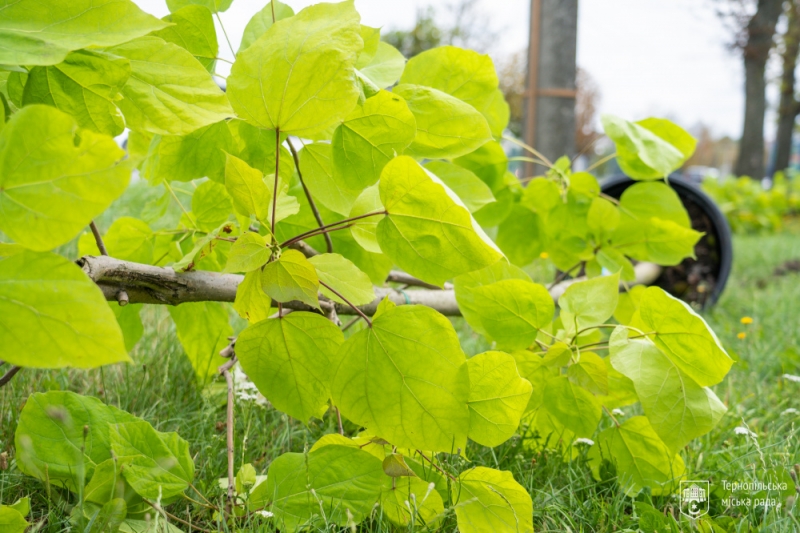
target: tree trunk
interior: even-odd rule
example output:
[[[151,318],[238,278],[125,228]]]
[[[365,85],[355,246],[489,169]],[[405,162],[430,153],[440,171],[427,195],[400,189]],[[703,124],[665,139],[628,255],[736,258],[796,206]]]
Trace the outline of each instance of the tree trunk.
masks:
[[[745,71],[745,108],[744,125],[739,150],[739,155],[735,170],[736,174],[749,176],[760,180],[764,175],[764,123],[766,108],[766,90],[765,70],[770,51],[772,47],[776,24],[782,10],[782,0],[758,0],[757,10],[747,25],[747,42],[743,51]]]
[[[800,50],[800,0],[794,0],[790,3],[787,13],[787,29],[783,39],[784,47],[782,56],[783,68],[781,83],[781,93],[778,114],[778,125],[776,137],[776,147],[775,170],[780,171],[789,167],[792,148],[792,141],[795,122],[800,106],[795,97],[795,71]]]

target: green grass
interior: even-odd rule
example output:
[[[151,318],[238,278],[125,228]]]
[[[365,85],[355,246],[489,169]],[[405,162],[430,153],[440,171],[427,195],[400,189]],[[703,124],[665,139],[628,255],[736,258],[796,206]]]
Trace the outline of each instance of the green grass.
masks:
[[[773,269],[788,259],[800,258],[800,235],[788,232],[777,236],[737,236],[735,270],[720,303],[705,315],[723,343],[739,360],[725,381],[714,389],[730,410],[712,433],[690,444],[683,453],[690,479],[710,479],[712,486],[711,516],[730,516],[730,531],[800,531],[800,511],[790,496],[795,489],[787,471],[800,460],[800,448],[795,430],[800,414],[785,411],[800,408],[800,384],[781,378],[785,374],[800,375],[800,273],[773,278]],[[193,371],[181,351],[165,309],[152,309],[144,313],[147,325],[145,336],[133,351],[135,364],[88,371],[24,371],[0,391],[0,450],[9,453],[10,469],[0,472],[0,502],[8,504],[23,496],[32,497],[32,531],[67,532],[71,501],[54,490],[49,499],[42,483],[21,474],[14,466],[13,437],[19,412],[32,391],[69,390],[91,395],[148,420],[160,431],[177,431],[190,442],[197,469],[195,487],[221,508],[225,497],[216,480],[226,475],[224,386],[219,382],[201,392],[194,384]],[[566,460],[554,453],[534,453],[518,436],[493,450],[471,445],[468,455],[474,463],[511,471],[533,496],[535,531],[648,531],[647,519],[639,519],[644,507],[637,507],[617,489],[613,479],[595,482],[582,456]],[[332,416],[307,426],[253,402],[239,402],[236,407],[236,464],[251,463],[264,474],[271,460],[286,451],[302,451],[323,434],[335,431]],[[770,476],[790,483],[785,494],[769,494],[785,505],[781,511],[754,506],[724,507],[721,499],[726,496],[721,482],[770,481]],[[187,500],[168,507],[169,512],[211,531],[229,531],[208,509]],[[465,350],[472,355],[488,348],[484,340],[469,331],[461,321],[456,322]],[[677,515],[677,501],[641,494],[637,500],[651,504],[661,512]],[[240,524],[243,531],[273,531],[274,526],[258,517]],[[377,515],[357,528],[362,531],[392,531]],[[439,527],[441,531],[455,531],[455,519],[451,510]],[[735,429],[746,424],[756,437],[737,434]],[[743,315],[753,317],[753,325],[741,325]],[[743,331],[746,339],[736,338]],[[192,490],[189,496],[200,499]]]

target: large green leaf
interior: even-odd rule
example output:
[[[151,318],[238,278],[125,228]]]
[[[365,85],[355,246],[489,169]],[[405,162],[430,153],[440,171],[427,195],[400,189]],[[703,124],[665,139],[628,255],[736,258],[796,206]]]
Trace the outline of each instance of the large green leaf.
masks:
[[[304,146],[298,155],[300,169],[305,183],[311,193],[314,200],[329,209],[341,215],[347,215],[350,211],[361,190],[350,189],[345,180],[335,178],[332,157],[332,146],[328,143],[313,143]]]
[[[284,317],[265,320],[247,328],[237,337],[236,352],[244,370],[265,397],[278,409],[304,422],[311,418],[320,416],[330,395],[329,390],[332,363],[336,352],[344,340],[341,332],[331,321],[320,315],[304,312],[294,312]]]
[[[703,387],[714,385],[722,381],[734,362],[721,345],[717,337],[704,320],[684,302],[670,295],[658,287],[650,287],[644,291],[641,297],[639,312],[641,324],[645,333],[655,332],[653,340],[675,366]]]
[[[208,8],[202,5],[188,5],[163,18],[173,25],[152,34],[168,42],[180,46],[192,54],[204,67],[210,73],[214,72],[218,50],[217,34],[211,12]]]
[[[367,251],[378,254],[382,252],[377,239],[377,227],[382,217],[378,216],[371,216],[357,220],[350,228],[350,233],[357,243]],[[371,213],[378,213],[384,210],[380,197],[379,183],[365,189],[358,197],[353,204],[349,217],[353,218]]]
[[[359,92],[355,80],[354,65],[363,42],[359,34],[359,17],[350,1],[333,4],[317,4],[304,9],[294,16],[277,22],[251,45],[239,54],[228,78],[228,94],[238,115],[254,125],[308,138],[348,115],[357,102]]]
[[[502,255],[476,222],[455,194],[408,156],[401,156],[394,159],[385,167],[380,180],[380,196],[388,215],[378,223],[377,236],[381,250],[407,272],[431,283],[443,284],[447,279],[488,266],[500,259]]]
[[[609,115],[603,115],[602,120],[604,132],[615,142],[617,149],[617,160],[622,170],[633,179],[642,180],[660,179],[667,176],[682,165],[694,152],[696,141],[683,129],[664,119],[648,119],[635,123]]]
[[[521,280],[530,282],[530,277],[522,270],[506,261],[500,260],[488,267],[458,276],[454,281],[456,299],[463,316],[471,327],[483,335],[488,335],[488,328],[482,324],[483,311],[481,304],[475,291],[481,287],[492,284],[502,280]]]
[[[250,495],[249,504],[255,508],[267,505],[267,510],[274,512],[276,522],[282,530],[295,531],[304,525],[332,523],[342,526],[352,522],[358,523],[368,515],[378,500],[381,490],[381,482],[384,477],[380,460],[366,451],[349,446],[327,445],[305,454],[299,453],[284,453],[270,464],[267,481],[257,486]]]
[[[319,278],[314,267],[302,253],[292,249],[284,251],[278,259],[269,263],[262,269],[261,278],[261,284],[265,293],[278,302],[288,302],[296,299],[313,307],[319,307],[318,293],[319,289]]]
[[[560,298],[558,303],[562,310],[561,317],[564,324],[574,335],[576,326],[578,331],[602,324],[611,317],[617,305],[619,292],[619,274],[613,274],[575,283],[569,286]]]
[[[636,416],[624,421],[620,426],[615,425],[601,432],[589,455],[593,462],[593,470],[598,478],[599,463],[603,459],[616,463],[618,481],[628,496],[634,497],[645,487],[650,487],[654,494],[671,494],[685,472],[685,466],[681,457],[670,452],[654,431],[646,417]]]
[[[25,87],[22,100],[23,105],[40,104],[51,105],[72,116],[80,127],[112,136],[121,134],[125,126],[122,115],[116,106],[115,100],[131,74],[131,69],[127,60],[99,52],[84,50],[69,54],[62,63],[53,66],[35,67],[30,71]]]
[[[467,154],[457,158],[452,162],[471,171],[483,181],[493,192],[497,192],[503,187],[508,165],[508,159],[503,148],[499,142],[495,141],[491,141],[484,144]],[[541,199],[538,194],[536,199]]]
[[[378,89],[387,88],[396,83],[400,77],[404,69],[406,61],[403,55],[395,48],[387,43],[380,41],[377,47],[376,53],[368,63],[358,69],[357,74],[361,77],[365,78]]]
[[[83,486],[97,465],[112,458],[109,436],[109,427],[114,424],[132,422],[139,420],[131,415],[112,406],[105,405],[98,399],[64,391],[51,391],[46,393],[34,393],[28,398],[20,415],[15,437],[17,467],[24,473],[52,484],[62,484],[74,491]]]
[[[547,246],[547,236],[542,217],[521,204],[513,206],[508,216],[499,225],[497,230],[496,243],[513,264],[523,267],[528,265],[541,256]]]
[[[270,0],[262,9],[253,16],[247,24],[244,30],[238,52],[240,53],[251,45],[271,27],[273,23],[273,17],[277,21],[294,16],[294,12],[291,7],[277,0]]]
[[[3,327],[0,331],[0,342],[4,347],[3,361],[24,367],[55,368],[69,366],[85,368],[130,361],[119,326],[101,291],[75,264],[62,257],[49,253],[37,253],[25,251],[0,260],[0,313],[3,317]]]
[[[24,533],[30,524],[26,521],[24,516],[18,511],[12,507],[3,505],[0,505],[0,529],[5,533]]]
[[[332,398],[344,416],[397,446],[429,450],[454,452],[458,449],[464,450],[469,426],[469,412],[467,406],[469,391],[469,379],[465,356],[452,325],[447,319],[430,308],[419,306],[399,306],[384,312],[372,321],[372,326],[353,335],[340,348],[331,387]]]
[[[274,174],[276,167],[276,130],[265,129],[254,126],[242,120],[232,120],[228,123],[238,149],[232,153],[254,168],[260,171],[265,175]],[[293,182],[294,167],[292,163],[292,156],[288,149],[281,144],[280,151],[280,163],[279,173],[281,180],[289,183]]]
[[[460,166],[444,161],[432,161],[425,164],[425,168],[434,174],[458,196],[472,213],[495,201],[494,197],[490,188],[472,172]]]
[[[415,139],[406,151],[417,158],[453,158],[465,155],[491,140],[491,132],[485,118],[474,108],[468,104],[439,90],[419,85],[404,84],[394,87],[393,92],[404,98],[416,120],[417,132]]]
[[[228,313],[225,305],[215,302],[198,302],[194,303],[185,303],[178,306],[169,308],[169,313],[176,325],[178,338],[195,371],[196,377],[199,383],[205,383],[217,374],[218,367],[225,363],[226,359],[219,356],[219,352],[229,344],[228,339],[233,333],[228,321]]]
[[[530,347],[534,342],[540,329],[552,322],[555,308],[552,297],[544,286],[519,279],[509,279],[473,288],[470,295],[480,317],[480,328],[489,339],[496,341],[499,347],[513,350]]]
[[[273,314],[272,307],[272,300],[263,290],[261,284],[261,272],[258,270],[246,273],[243,280],[237,288],[235,300],[233,306],[239,315],[247,320],[252,324],[258,322],[267,318]]]
[[[167,0],[167,5],[172,13],[191,5],[197,5],[204,6],[211,11],[217,13],[226,11],[232,4],[233,0]]]
[[[498,533],[533,533],[533,505],[528,491],[515,480],[511,472],[496,470],[484,467],[477,467],[459,474],[459,483],[453,483],[451,487],[451,497],[456,504],[455,510],[459,531],[463,533],[482,533],[490,531]]]
[[[141,167],[141,174],[153,184],[157,184],[163,181],[180,181],[185,182],[205,177],[209,177],[215,181],[222,182],[226,163],[226,152],[234,152],[234,142],[227,123],[223,121],[196,130],[186,135],[155,135],[149,145],[147,153]]]
[[[594,352],[581,351],[579,361],[569,366],[567,373],[570,380],[592,393],[598,396],[604,396],[609,394],[608,375],[608,369],[605,361]]]
[[[377,182],[384,167],[389,160],[401,153],[415,139],[416,125],[414,117],[403,99],[396,94],[385,91],[381,91],[366,101],[363,106],[358,107],[335,129],[332,140],[333,180],[343,184],[343,188],[359,191]]]
[[[0,230],[20,244],[38,251],[46,251],[65,243],[77,235],[96,216],[104,211],[126,188],[130,175],[129,165],[121,160],[125,154],[115,143],[112,138],[85,130],[78,130],[72,118],[51,106],[33,105],[25,108],[16,113],[0,132]]]
[[[20,0],[13,2],[4,2],[0,19],[0,64],[11,65],[52,65],[62,62],[69,51],[96,46],[113,46],[147,34],[165,27],[165,23],[139,9],[132,0],[56,0],[45,2],[34,0]]]
[[[338,293],[341,297],[325,287],[321,287],[321,291],[326,297],[343,304],[362,305],[370,303],[376,298],[370,278],[354,264],[340,254],[331,254],[325,253],[309,258],[309,262],[314,266],[321,283],[325,283]]]
[[[709,432],[717,423],[727,410],[711,389],[700,386],[673,363],[651,341],[644,339],[628,339],[628,329],[619,326],[612,335],[610,342],[611,364],[621,373],[632,380],[645,413],[655,431],[674,454],[695,438]]]
[[[150,264],[154,263],[154,247],[155,243],[153,230],[144,221],[131,217],[121,217],[115,220],[103,236],[103,241],[109,254],[118,259],[139,263]],[[101,255],[97,247],[95,238],[91,232],[86,232],[81,236],[78,247],[79,255]]]
[[[224,271],[227,272],[248,272],[256,270],[268,262],[271,254],[264,237],[254,232],[247,232],[238,237],[236,241],[231,248]]]
[[[186,490],[194,478],[194,463],[190,454],[188,442],[183,439],[176,433],[162,433],[157,431],[146,421],[137,421],[111,425],[109,431],[111,449],[115,457],[123,464],[122,473],[126,480],[140,496],[152,500],[163,500],[168,501]]]
[[[470,414],[469,438],[482,445],[493,447],[501,444],[513,436],[517,429],[532,392],[531,383],[519,376],[515,359],[504,352],[490,351],[471,357],[467,362],[469,374],[470,390],[468,403]]]
[[[491,58],[487,55],[453,46],[442,46],[422,52],[409,60],[400,79],[400,84],[413,84],[431,87],[451,95],[469,104],[482,113],[488,121],[495,123],[496,127],[492,128],[493,134],[499,135],[504,127],[501,109],[502,93],[499,102],[495,100],[498,93],[498,78]]]
[[[240,214],[246,216],[255,215],[257,219],[268,222],[272,199],[272,192],[265,182],[263,174],[258,170],[250,167],[245,161],[226,153],[225,174],[225,186],[233,201],[233,205]]]
[[[574,384],[565,375],[548,380],[544,392],[544,407],[561,423],[579,437],[587,438],[592,436],[602,416],[602,409],[600,405],[590,392],[579,386]]]
[[[432,488],[431,484],[417,477],[405,477],[397,480],[388,487],[384,487],[380,499],[381,510],[385,517],[392,523],[402,527],[406,527],[413,523],[418,526],[430,526],[435,524],[444,512],[444,507],[442,498],[438,492]]]
[[[189,52],[181,47],[154,36],[146,36],[109,49],[111,53],[127,58],[131,66],[131,76],[122,91],[124,98],[118,102],[129,128],[164,135],[184,135],[198,129],[231,117],[233,112],[227,98],[200,62]]]
[[[197,227],[204,231],[210,231],[220,226],[229,218],[233,208],[232,200],[227,193],[226,188],[221,184],[210,180],[204,182],[197,187],[192,197],[192,212]]]

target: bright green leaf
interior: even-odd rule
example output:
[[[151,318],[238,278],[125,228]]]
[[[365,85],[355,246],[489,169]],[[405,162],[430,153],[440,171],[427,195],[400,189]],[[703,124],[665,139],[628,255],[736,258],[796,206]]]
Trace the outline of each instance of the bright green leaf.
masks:
[[[169,43],[158,37],[148,36],[108,49],[111,53],[129,59],[132,71],[131,76],[122,91],[123,98],[118,104],[124,115],[129,128],[164,135],[186,135],[197,129],[219,122],[232,116],[233,112],[226,96],[216,84],[200,62],[189,52],[177,45]]]
[[[403,99],[396,94],[386,91],[381,91],[366,101],[363,106],[356,107],[335,130],[332,139],[333,179],[347,189],[359,191],[377,182],[386,163],[398,154],[402,153],[415,138],[416,126],[414,117]]]
[[[226,11],[232,4],[233,0],[167,0],[167,5],[171,12],[174,13],[179,10],[191,5],[199,5],[204,6],[211,11],[217,13]]]
[[[470,105],[452,96],[433,88],[416,85],[403,84],[394,87],[392,92],[404,98],[416,120],[417,135],[407,150],[409,154],[419,158],[452,158],[465,155],[491,140],[491,132],[485,118]]]
[[[567,327],[576,327],[580,330],[602,324],[611,317],[617,305],[619,290],[619,274],[613,274],[575,283],[569,286],[559,299],[558,303],[562,310],[562,319]]]
[[[605,361],[595,353],[586,351],[580,352],[580,360],[568,368],[567,375],[572,382],[579,385],[597,396],[603,396],[609,394],[608,379],[608,373]]]
[[[298,155],[300,169],[305,183],[316,202],[341,215],[347,215],[358,197],[361,190],[350,189],[347,181],[340,178],[335,177],[331,153],[333,147],[328,143],[313,143],[304,146]]]
[[[375,299],[375,293],[369,277],[350,261],[339,254],[331,254],[325,253],[309,258],[309,262],[314,266],[321,283],[326,284],[332,288],[321,287],[321,292],[327,297],[342,304],[363,305],[370,303]],[[334,291],[342,296],[337,295]]]
[[[382,217],[378,216],[371,216],[356,221],[350,229],[351,234],[355,241],[366,250],[373,253],[382,253],[377,237],[377,227]],[[379,183],[375,185],[367,188],[358,196],[353,205],[348,217],[352,218],[371,213],[379,212],[384,210],[380,197]]]
[[[0,230],[17,242],[36,251],[46,251],[67,242],[79,233],[96,216],[104,211],[126,188],[130,174],[129,165],[121,160],[125,154],[116,144],[112,138],[85,130],[78,131],[72,118],[50,106],[33,105],[16,112],[0,133]]]
[[[294,16],[277,22],[251,45],[239,54],[228,78],[228,94],[238,115],[257,127],[272,129],[308,138],[348,115],[357,102],[358,94],[353,66],[364,43],[359,35],[359,17],[350,1],[334,4],[317,4],[304,9]]]
[[[574,384],[565,376],[560,376],[549,380],[545,386],[544,395],[544,406],[548,412],[567,428],[574,432],[577,436],[587,438],[592,436],[602,416],[601,406],[590,392]]]
[[[228,338],[233,332],[228,322],[228,313],[225,305],[217,302],[197,302],[183,304],[174,307],[170,306],[169,313],[176,325],[178,338],[195,371],[196,377],[199,383],[203,384],[218,374],[217,369],[228,360],[219,356],[219,352],[229,344]]]
[[[468,170],[455,164],[443,161],[432,161],[425,164],[425,168],[434,174],[458,196],[469,210],[473,213],[486,205],[495,201],[493,194],[487,185],[474,174]]]
[[[257,219],[268,222],[271,209],[272,197],[271,188],[265,183],[263,175],[260,171],[249,166],[245,161],[226,153],[225,173],[225,186],[233,202],[233,205],[239,213],[245,216],[255,215]]]
[[[329,384],[331,377],[331,367],[336,351],[343,341],[342,333],[334,324],[323,316],[306,312],[294,312],[286,316],[265,320],[245,329],[237,339],[236,352],[244,370],[265,397],[278,409],[304,422],[320,415],[321,409],[329,398]]]
[[[251,232],[247,232],[240,236],[233,245],[228,256],[228,261],[223,272],[249,272],[257,269],[266,264],[270,257],[271,253],[264,238],[257,233]]]
[[[272,313],[272,300],[263,290],[261,284],[261,272],[257,270],[245,274],[244,278],[237,288],[235,300],[233,306],[239,315],[247,320],[252,324],[268,318]]]
[[[262,287],[265,293],[278,302],[286,302],[297,300],[317,308],[319,307],[318,295],[319,287],[319,278],[314,267],[301,252],[289,249],[283,252],[277,260],[267,264],[262,270],[261,279]]]
[[[154,234],[152,230],[144,221],[131,217],[121,217],[115,220],[103,236],[103,240],[108,252],[112,257],[126,261],[145,264],[152,264],[154,260]],[[79,241],[79,255],[101,255],[97,248],[96,240],[90,231],[82,235]]]
[[[244,30],[238,52],[240,53],[250,46],[272,26],[274,13],[274,20],[278,21],[295,15],[291,7],[277,0],[270,0],[262,9],[253,16],[247,24]]]
[[[65,258],[48,253],[36,253],[25,251],[0,260],[0,313],[3,317],[3,327],[0,331],[0,342],[4,347],[3,360],[13,365],[40,368],[57,368],[69,366],[81,368],[91,368],[114,363],[130,362],[119,326],[100,289],[73,263]]]
[[[454,194],[436,178],[425,171],[416,161],[405,155],[394,159],[384,168],[380,183],[380,194],[382,202],[389,214],[378,223],[377,235],[381,250],[403,269],[421,279],[440,285],[452,277],[485,267],[499,260],[502,255]]]
[[[377,89],[387,88],[395,84],[400,77],[405,67],[406,61],[402,54],[392,46],[382,41],[378,43],[376,52],[374,56],[368,64],[358,68],[357,73],[369,80]]]
[[[430,308],[419,306],[400,306],[386,310],[372,321],[372,326],[353,335],[340,348],[331,386],[332,399],[344,416],[397,446],[427,450],[454,452],[458,449],[464,450],[469,426],[467,403],[469,392],[469,380],[465,357],[453,327],[447,319]]]
[[[459,474],[459,483],[452,483],[451,496],[456,503],[455,510],[459,531],[463,533],[482,533],[490,531],[498,533],[533,533],[533,507],[530,495],[514,478],[511,472],[494,470],[486,467],[477,467]]]
[[[517,429],[532,392],[532,386],[528,381],[520,377],[514,358],[504,352],[490,351],[472,357],[466,362],[469,373],[470,390],[468,404],[470,411],[470,419],[469,438],[482,445],[491,447],[498,446],[513,436]]]
[[[192,54],[204,67],[209,73],[214,73],[218,51],[217,35],[211,12],[205,5],[188,5],[173,12],[163,19],[173,25],[151,34],[168,42],[180,46]]]
[[[195,222],[198,228],[205,231],[210,231],[224,223],[230,216],[230,214],[233,210],[232,200],[228,195],[225,187],[219,183],[209,180],[204,182],[197,187],[192,197],[192,213],[195,218]]]
[[[30,524],[26,521],[24,516],[17,510],[9,506],[0,505],[0,529],[5,533],[24,533]]]
[[[390,487],[384,487],[380,499],[381,511],[389,521],[401,527],[406,527],[413,523],[418,526],[431,526],[436,524],[438,517],[444,513],[443,499],[433,487],[434,484],[415,477],[407,477],[397,481]]]
[[[129,304],[122,306],[115,302],[109,302],[110,307],[116,318],[123,335],[126,350],[130,352],[142,337],[144,332],[144,327],[140,315],[142,304]]]

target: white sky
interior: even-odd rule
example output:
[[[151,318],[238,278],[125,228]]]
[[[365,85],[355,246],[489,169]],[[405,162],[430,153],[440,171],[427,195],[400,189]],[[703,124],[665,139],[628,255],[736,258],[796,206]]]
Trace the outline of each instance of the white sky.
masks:
[[[743,73],[740,59],[724,47],[729,37],[713,11],[711,0],[579,0],[578,64],[589,72],[599,86],[601,94],[600,111],[632,119],[655,115],[668,117],[688,128],[702,121],[711,127],[715,135],[739,136],[743,111]],[[481,7],[501,37],[491,55],[500,56],[525,48],[528,42],[529,0],[479,0]],[[355,0],[364,24],[388,29],[412,27],[418,9],[432,4],[444,18],[449,0]],[[232,7],[220,15],[233,45],[237,49],[245,25],[252,15],[265,5],[266,0],[234,0]],[[158,16],[167,15],[165,0],[134,0],[146,11]],[[283,0],[297,10],[320,0]],[[221,56],[232,60],[232,55],[225,42],[220,41]],[[766,135],[772,137],[773,124],[768,119]],[[224,72],[230,67],[222,63],[219,68]]]

